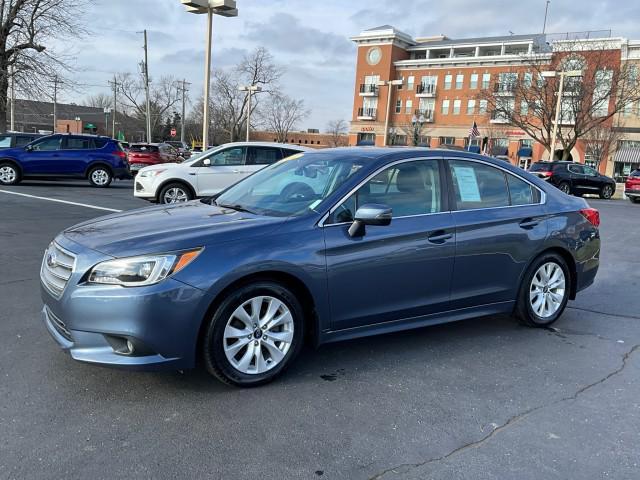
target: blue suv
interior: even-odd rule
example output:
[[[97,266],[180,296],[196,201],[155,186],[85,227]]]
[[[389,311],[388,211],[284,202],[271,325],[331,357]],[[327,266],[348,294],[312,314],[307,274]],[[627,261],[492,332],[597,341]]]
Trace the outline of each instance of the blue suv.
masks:
[[[84,135],[55,134],[40,138],[22,147],[7,149],[0,151],[0,185],[13,185],[19,183],[22,179],[33,178],[45,179],[54,178],[87,178],[91,185],[97,187],[108,187],[114,178],[129,178],[128,165],[125,152],[119,142],[108,137]]]

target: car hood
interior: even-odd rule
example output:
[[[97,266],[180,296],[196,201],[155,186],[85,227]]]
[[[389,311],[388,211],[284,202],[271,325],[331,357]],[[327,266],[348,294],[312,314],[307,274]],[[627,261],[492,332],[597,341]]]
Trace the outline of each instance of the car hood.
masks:
[[[79,244],[107,255],[117,257],[166,252],[220,243],[267,234],[274,230],[286,220],[285,218],[260,216],[210,205],[199,201],[194,201],[171,206],[157,206],[110,215],[76,225],[62,232],[66,238]]]

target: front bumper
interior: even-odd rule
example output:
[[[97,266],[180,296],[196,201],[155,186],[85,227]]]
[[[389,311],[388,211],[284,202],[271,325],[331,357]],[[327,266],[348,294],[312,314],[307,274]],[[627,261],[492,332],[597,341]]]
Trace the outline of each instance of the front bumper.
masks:
[[[156,183],[154,177],[141,177],[140,175],[136,175],[134,185],[134,196],[140,198],[151,200],[156,199],[157,189]]]
[[[44,305],[41,316],[48,331],[58,345],[76,360],[94,364],[138,370],[179,369],[191,368],[195,365],[197,341],[201,325],[210,303],[210,298],[202,291],[170,277],[155,285],[129,288],[115,286],[83,284],[82,280],[87,271],[98,262],[110,258],[85,248],[81,252],[77,244],[68,243],[63,246],[77,255],[76,266],[60,298],[55,298],[41,283],[41,295]],[[132,354],[119,353],[118,343],[123,344],[129,339],[135,347]]]

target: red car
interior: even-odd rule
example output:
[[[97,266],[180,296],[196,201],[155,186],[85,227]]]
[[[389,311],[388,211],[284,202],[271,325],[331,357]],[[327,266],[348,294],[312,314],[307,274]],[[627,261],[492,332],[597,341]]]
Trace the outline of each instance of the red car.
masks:
[[[629,198],[632,203],[640,203],[640,168],[632,172],[625,183],[625,195]]]
[[[178,163],[180,159],[177,150],[169,144],[163,143],[140,143],[136,144],[132,144],[128,152],[128,158],[131,174],[136,175],[139,170],[144,167],[164,163]]]

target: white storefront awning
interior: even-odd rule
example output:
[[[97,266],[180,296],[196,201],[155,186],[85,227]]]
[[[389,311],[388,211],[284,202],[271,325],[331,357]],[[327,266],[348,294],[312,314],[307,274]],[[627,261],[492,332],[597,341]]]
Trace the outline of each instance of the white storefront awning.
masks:
[[[616,151],[614,158],[614,162],[619,163],[640,163],[640,148],[624,148]]]

